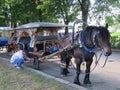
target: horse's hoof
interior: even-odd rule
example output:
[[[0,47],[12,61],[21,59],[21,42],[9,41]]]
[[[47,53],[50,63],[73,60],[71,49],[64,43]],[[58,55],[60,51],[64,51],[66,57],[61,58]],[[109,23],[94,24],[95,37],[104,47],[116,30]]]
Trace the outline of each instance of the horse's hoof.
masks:
[[[62,77],[66,77],[67,76],[63,74],[59,75]]]
[[[84,82],[82,83],[87,84],[91,84],[90,80],[84,80]]]
[[[92,85],[90,81],[84,81],[84,86],[89,87],[93,86]]]
[[[84,84],[85,87],[92,87],[92,84]]]
[[[74,80],[74,84],[81,85],[80,82],[75,82]]]
[[[69,74],[70,73],[67,69],[66,73]]]

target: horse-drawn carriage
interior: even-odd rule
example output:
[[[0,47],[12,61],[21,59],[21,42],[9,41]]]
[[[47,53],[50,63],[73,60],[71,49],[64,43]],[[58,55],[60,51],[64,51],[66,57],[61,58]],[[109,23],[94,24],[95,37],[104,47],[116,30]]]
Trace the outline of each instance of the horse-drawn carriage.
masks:
[[[11,37],[12,33],[12,28],[10,27],[0,27],[0,48],[2,49],[8,45],[9,38]]]
[[[16,43],[20,45],[20,48],[28,52],[28,56],[30,57],[34,57],[34,68],[39,70],[40,60],[51,58],[50,57],[59,53],[60,53],[61,59],[61,74],[67,75],[68,71],[69,73],[68,69],[69,63],[72,57],[74,57],[76,66],[76,75],[74,81],[74,83],[80,85],[79,79],[80,71],[81,73],[80,67],[82,62],[85,61],[86,63],[86,69],[85,73],[84,84],[91,84],[90,79],[90,68],[93,61],[93,57],[96,53],[98,48],[104,52],[105,56],[107,56],[111,55],[110,38],[110,34],[107,28],[108,27],[106,24],[106,27],[98,26],[87,26],[82,30],[77,33],[75,33],[75,25],[79,23],[83,23],[85,24],[87,23],[80,21],[82,20],[78,20],[74,22],[73,26],[73,30],[72,34],[65,35],[62,37],[58,34],[58,30],[64,27],[68,27],[68,26],[60,24],[52,23],[36,22],[38,23],[31,23],[23,25],[20,26],[15,29]],[[98,64],[99,58],[98,60],[96,59]],[[107,57],[105,62],[106,64],[107,59]]]
[[[18,27],[14,29],[14,34],[15,34],[13,38],[14,38],[14,43],[17,43],[19,45],[20,49],[24,50],[26,53],[28,57],[33,58],[34,58],[34,67],[35,69],[39,69],[40,61],[44,59],[49,58],[55,55],[59,52],[60,46],[59,42],[60,36],[58,32],[60,30],[64,28],[65,27],[69,27],[66,25],[55,23],[39,22],[34,22],[36,23],[30,23],[19,26]]]

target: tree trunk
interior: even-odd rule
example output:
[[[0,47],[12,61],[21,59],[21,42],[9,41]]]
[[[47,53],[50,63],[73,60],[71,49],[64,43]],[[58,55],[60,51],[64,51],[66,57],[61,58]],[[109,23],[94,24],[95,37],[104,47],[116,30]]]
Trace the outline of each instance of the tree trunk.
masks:
[[[68,33],[68,27],[65,27],[65,35],[69,34]],[[69,23],[69,21],[67,20],[63,22],[66,24],[64,25],[68,25]]]
[[[82,15],[82,21],[86,22],[87,24],[88,15],[90,3],[90,0],[81,0],[83,1],[79,0],[78,1],[81,7]],[[85,28],[86,24],[84,22],[83,25],[83,30]]]
[[[82,9],[82,20],[87,23],[88,15],[90,3],[90,0],[82,0],[81,11]],[[84,29],[86,25],[83,23],[83,29]]]
[[[86,22],[87,24],[88,12],[87,11],[83,9],[82,12],[82,21]],[[83,26],[83,30],[84,29],[86,25],[84,22],[82,28]]]

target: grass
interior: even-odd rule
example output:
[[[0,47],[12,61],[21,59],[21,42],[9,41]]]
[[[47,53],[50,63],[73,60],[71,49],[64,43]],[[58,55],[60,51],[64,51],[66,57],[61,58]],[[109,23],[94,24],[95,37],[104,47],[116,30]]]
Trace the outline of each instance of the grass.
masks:
[[[112,31],[111,36],[120,36],[120,32],[113,32]]]
[[[70,89],[66,86],[52,79],[49,79],[42,76],[29,71],[22,69],[24,70],[18,70],[14,67],[8,65],[4,65],[4,64],[0,62],[0,90],[68,90]]]

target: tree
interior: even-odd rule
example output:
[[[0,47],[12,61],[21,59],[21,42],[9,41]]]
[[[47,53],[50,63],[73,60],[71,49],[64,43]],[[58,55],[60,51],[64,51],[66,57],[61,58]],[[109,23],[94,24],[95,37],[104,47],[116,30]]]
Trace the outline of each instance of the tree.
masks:
[[[11,15],[12,13],[11,19],[13,23],[14,21],[15,25],[17,21],[18,23],[18,20],[21,24],[30,23],[28,22],[42,21],[41,16],[40,10],[36,10],[38,9],[36,8],[38,3],[40,3],[36,1],[38,0],[33,1],[31,0],[19,0],[19,2],[18,3],[14,3],[14,5],[11,5]]]
[[[13,27],[14,27],[18,26],[16,25],[18,21],[21,25],[22,24],[30,22],[38,21],[42,21],[41,15],[41,11],[36,8],[38,4],[40,4],[39,0],[31,1],[33,0],[2,0],[2,2],[0,3],[2,6],[2,10],[5,12],[7,12],[5,15],[2,11],[2,15],[6,18],[4,19],[8,22],[7,23],[3,25],[8,25],[9,20],[11,22]],[[10,8],[9,9],[8,11],[7,6],[8,4]],[[9,18],[8,16],[9,14]]]
[[[55,18],[56,19],[63,19],[64,23],[67,25],[76,18],[78,9],[76,6],[76,4],[75,0],[41,0],[42,4],[43,5],[39,5],[38,8],[39,10],[40,8],[43,12],[43,15],[47,17],[51,17],[51,19]],[[65,30],[65,34],[69,33],[68,32],[68,28],[66,26]]]
[[[100,20],[102,20],[106,18],[106,22],[109,23],[110,23],[110,25],[114,24],[111,22],[114,22],[115,20],[115,22],[120,20],[120,19],[117,18],[119,18],[120,6],[120,0],[95,0],[95,2],[92,8],[93,10],[93,18],[94,16],[97,21],[99,25]]]
[[[1,0],[0,3],[0,26],[8,25],[8,8],[7,5],[8,7],[7,1],[3,0]]]
[[[90,5],[90,0],[78,0],[79,4],[80,10],[82,13],[82,21],[85,21],[87,23],[88,16]],[[83,22],[83,28],[86,26]]]
[[[110,21],[106,23],[111,23],[111,21],[117,22],[116,21],[118,22],[120,19],[119,20],[120,5],[120,0],[94,0],[94,3],[93,2],[93,0],[75,0],[79,2],[78,8],[79,7],[80,7],[79,11],[83,13],[82,14],[81,17],[82,15],[82,20],[86,22],[89,22],[87,21],[89,17],[90,19],[92,18],[97,21],[98,24],[100,24],[100,21],[106,18],[107,18],[106,22],[107,21]],[[109,20],[108,19],[108,17],[110,17]],[[118,13],[115,12],[116,10]],[[92,12],[92,14],[89,13]],[[85,26],[84,24],[83,27]],[[93,3],[93,5],[91,4]],[[113,12],[111,11],[115,11]]]
[[[30,22],[40,21],[57,22],[62,19],[67,26],[69,23],[74,21],[78,15],[78,11],[83,13],[81,15],[83,21],[87,22],[89,16],[90,17],[95,18],[98,22],[105,17],[107,18],[107,22],[108,21],[108,17],[112,17],[111,19],[115,20],[113,21],[117,20],[119,21],[120,4],[120,0],[94,0],[95,2],[92,6],[91,1],[92,0],[32,0],[1,0],[0,5],[0,21],[1,19],[0,25],[8,25],[9,21],[11,21],[14,27],[17,24],[15,23],[20,22],[20,24],[22,24]],[[111,9],[115,9],[114,10],[118,9],[118,14],[111,12]],[[66,27],[66,32],[67,34],[68,30]],[[90,13],[90,12],[92,12],[91,16]],[[7,7],[9,6],[10,8]],[[85,26],[84,24],[83,26]],[[111,22],[108,22],[109,23]]]

